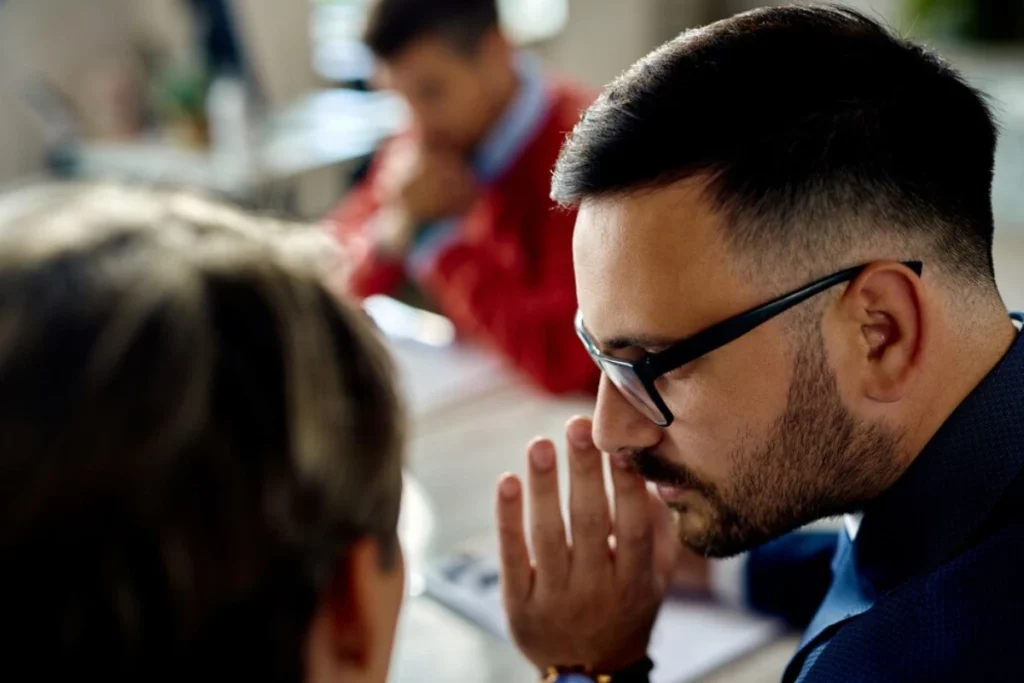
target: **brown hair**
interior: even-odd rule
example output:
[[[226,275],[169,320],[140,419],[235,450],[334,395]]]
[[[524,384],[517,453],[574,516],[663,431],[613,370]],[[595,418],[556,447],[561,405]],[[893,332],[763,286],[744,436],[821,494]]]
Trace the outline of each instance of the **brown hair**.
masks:
[[[49,206],[0,213],[0,560],[6,632],[18,634],[4,649],[31,666],[37,678],[98,673],[106,680],[206,679],[300,681],[305,633],[324,585],[352,540],[373,534],[394,550],[401,489],[402,416],[385,350],[361,314],[328,294],[316,263],[330,248],[316,232],[257,219],[195,197],[103,187],[75,193]]]
[[[370,5],[363,40],[377,57],[387,60],[394,58],[419,39],[430,37],[439,39],[466,55],[475,53],[482,39],[490,32],[499,28],[499,13],[497,0],[376,0]]]
[[[759,8],[683,34],[644,57],[607,88],[585,114],[565,144],[553,175],[553,196],[564,205],[663,187],[688,178],[700,178],[709,205],[723,215],[725,243],[757,265],[768,280],[782,273],[782,289],[831,270],[878,258],[925,259],[927,272],[945,271],[958,289],[995,293],[992,247],[994,224],[991,203],[992,172],[998,131],[985,97],[939,56],[895,34],[870,17],[848,8],[814,4]]]

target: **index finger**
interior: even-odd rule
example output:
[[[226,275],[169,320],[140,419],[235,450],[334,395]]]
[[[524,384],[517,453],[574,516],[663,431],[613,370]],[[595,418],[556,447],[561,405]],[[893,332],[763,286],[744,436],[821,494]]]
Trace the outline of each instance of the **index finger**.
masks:
[[[592,439],[592,423],[587,418],[574,418],[567,426],[570,472],[570,511],[573,554],[573,570],[591,575],[602,565],[607,566],[609,554],[609,537],[613,531],[607,492],[605,488],[602,455]]]
[[[637,474],[628,458],[620,454],[610,455],[615,501],[614,533],[616,540],[616,571],[622,575],[634,577],[650,571],[654,554],[655,525],[648,493],[644,480]]]

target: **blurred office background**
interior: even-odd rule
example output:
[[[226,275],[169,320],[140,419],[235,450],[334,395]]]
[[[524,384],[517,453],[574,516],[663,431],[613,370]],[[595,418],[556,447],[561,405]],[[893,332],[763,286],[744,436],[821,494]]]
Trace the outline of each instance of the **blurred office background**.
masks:
[[[372,59],[358,41],[367,0],[0,0],[0,186],[46,176],[123,177],[205,187],[253,205],[315,218],[338,199],[352,168],[387,134],[402,125],[401,103],[362,92],[372,71]],[[1012,225],[1024,225],[1024,5],[1020,0],[847,0],[899,30],[925,39],[950,57],[995,100],[1004,128],[996,182],[996,204],[1001,219]],[[608,82],[638,57],[683,30],[766,2],[750,0],[500,0],[507,30],[521,43],[537,51],[554,68],[596,86]]]
[[[350,182],[380,141],[403,127],[406,115],[401,101],[368,88],[374,64],[359,40],[367,0],[0,0],[0,191],[63,179],[116,179],[199,188],[257,209],[317,220],[345,194]],[[589,409],[587,402],[558,402],[494,381],[494,366],[483,360],[461,361],[462,384],[495,391],[471,404],[437,408],[455,372],[455,361],[408,349],[398,360],[405,377],[432,368],[435,374],[423,381],[410,380],[415,418],[402,536],[410,555],[413,598],[407,605],[393,681],[423,680],[463,681],[468,670],[479,681],[529,680],[533,674],[515,653],[416,595],[418,563],[490,530],[492,486],[498,472],[521,465],[523,444],[534,434],[556,435],[566,417]],[[995,178],[997,275],[1010,308],[1024,309],[1024,0],[849,0],[849,4],[879,17],[900,32],[917,36],[947,55],[979,87],[990,95],[1003,127]],[[500,0],[506,31],[560,72],[595,86],[608,82],[640,56],[681,31],[764,3],[754,0]],[[725,682],[775,680],[794,645],[786,641],[744,668],[730,668],[711,680]]]
[[[396,99],[364,92],[374,64],[359,40],[367,0],[0,0],[0,188],[49,177],[122,178],[204,188],[256,207],[313,219],[336,203],[359,165],[382,138],[402,126],[405,111]],[[1024,243],[1024,4],[1019,0],[846,0],[899,30],[925,40],[948,56],[994,100],[1003,128],[993,195],[1001,229],[1000,253],[1018,258],[1001,270],[1023,270],[1024,248],[1009,236],[1016,232]],[[552,68],[596,86],[607,82],[647,51],[685,29],[765,3],[758,0],[500,0],[506,28],[516,40],[540,54]]]

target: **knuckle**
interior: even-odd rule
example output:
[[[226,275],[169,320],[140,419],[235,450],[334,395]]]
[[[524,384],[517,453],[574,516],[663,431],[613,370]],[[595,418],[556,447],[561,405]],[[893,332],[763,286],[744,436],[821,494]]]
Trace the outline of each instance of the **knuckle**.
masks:
[[[627,545],[634,548],[650,546],[653,552],[654,531],[653,526],[649,523],[635,522],[633,523],[625,523],[619,526],[616,530],[616,539],[619,545]]]
[[[564,542],[564,527],[561,519],[545,519],[535,519],[532,524],[533,533],[535,537],[538,536],[547,539],[557,539],[560,537]]]
[[[507,523],[499,523],[498,531],[499,541],[502,545],[510,548],[514,545],[518,543],[521,536],[521,533],[519,529],[511,524]]]
[[[607,536],[610,531],[610,522],[607,516],[598,512],[586,511],[574,513],[573,518],[573,528],[578,534],[589,536],[603,535]]]

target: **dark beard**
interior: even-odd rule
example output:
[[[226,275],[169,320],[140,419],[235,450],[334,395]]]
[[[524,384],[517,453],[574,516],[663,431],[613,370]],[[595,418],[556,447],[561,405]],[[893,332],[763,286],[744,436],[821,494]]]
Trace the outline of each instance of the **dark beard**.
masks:
[[[697,552],[712,557],[725,557],[741,553],[818,519],[854,511],[889,487],[901,473],[896,458],[899,435],[877,424],[857,423],[842,403],[833,374],[826,357],[822,339],[808,341],[798,353],[785,413],[773,424],[768,437],[761,445],[738,448],[731,456],[736,472],[725,488],[701,480],[686,467],[667,460],[648,450],[634,454],[635,468],[648,480],[694,489],[706,499],[713,514],[705,532],[698,537],[684,537],[680,532],[680,540]],[[674,506],[679,514],[687,513],[686,505]]]

